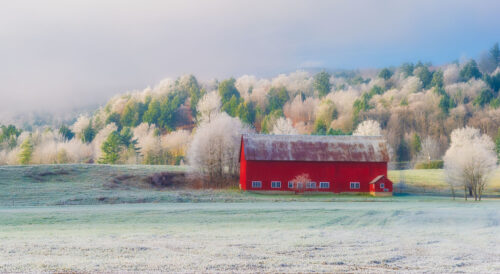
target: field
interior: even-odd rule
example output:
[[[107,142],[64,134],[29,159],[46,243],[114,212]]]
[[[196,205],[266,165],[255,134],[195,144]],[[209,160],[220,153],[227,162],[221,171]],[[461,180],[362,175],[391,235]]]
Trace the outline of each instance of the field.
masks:
[[[336,195],[302,196],[288,195],[282,196],[241,193],[237,190],[204,190],[158,189],[127,185],[110,186],[109,182],[123,174],[147,175],[174,167],[94,166],[70,165],[66,166],[0,167],[0,243],[0,272],[110,272],[143,271],[204,272],[328,272],[336,271],[389,272],[500,272],[500,200],[489,198],[481,202],[465,202],[461,199],[453,201],[450,197],[407,194],[388,198]]]
[[[444,170],[440,169],[422,169],[418,170],[412,169],[414,170],[404,170],[400,171],[394,170],[388,172],[388,176],[395,184],[396,188],[396,192],[419,194],[436,195],[451,195],[450,188],[446,181]],[[500,197],[500,169],[497,169],[493,174],[489,183],[488,187],[485,192],[485,196],[496,197]],[[457,195],[463,195],[463,191],[458,189]],[[399,181],[404,181],[404,185],[397,185]]]

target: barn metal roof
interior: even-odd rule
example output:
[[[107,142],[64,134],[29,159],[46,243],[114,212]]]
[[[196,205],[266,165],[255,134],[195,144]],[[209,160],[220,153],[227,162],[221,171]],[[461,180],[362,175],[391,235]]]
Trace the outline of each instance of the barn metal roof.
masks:
[[[380,136],[325,136],[303,135],[275,135],[253,134],[246,134],[242,136],[242,141],[244,145],[244,153],[246,160],[269,161],[326,161],[349,162],[389,162],[389,157],[385,140]]]

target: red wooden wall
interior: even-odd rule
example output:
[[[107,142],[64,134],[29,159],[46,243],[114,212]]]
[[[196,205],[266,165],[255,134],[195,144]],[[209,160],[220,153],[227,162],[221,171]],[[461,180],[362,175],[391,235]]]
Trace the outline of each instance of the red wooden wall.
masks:
[[[383,175],[387,177],[387,162],[311,162],[289,161],[247,161],[244,156],[244,150],[242,146],[240,158],[240,188],[244,190],[270,190],[275,191],[280,190],[284,191],[293,190],[288,188],[288,182],[295,178],[296,176],[304,173],[308,174],[312,181],[316,182],[316,188],[312,191],[338,192],[370,192],[369,182],[379,175]],[[319,189],[319,182],[330,182],[330,189]],[[252,181],[262,181],[262,188],[252,189]],[[271,181],[281,181],[281,189],[271,188]],[[350,182],[360,182],[360,189],[350,189]]]

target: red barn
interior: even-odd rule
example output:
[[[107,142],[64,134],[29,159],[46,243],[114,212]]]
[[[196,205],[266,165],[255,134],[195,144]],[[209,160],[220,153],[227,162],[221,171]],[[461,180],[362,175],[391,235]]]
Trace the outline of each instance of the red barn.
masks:
[[[320,136],[298,135],[272,135],[251,134],[242,136],[240,150],[240,189],[251,191],[299,192],[303,191],[316,192],[345,193],[369,193],[373,195],[392,195],[392,183],[387,177],[387,165],[389,157],[385,140],[381,137],[369,136]],[[301,175],[310,179],[306,182],[299,182],[295,179]]]

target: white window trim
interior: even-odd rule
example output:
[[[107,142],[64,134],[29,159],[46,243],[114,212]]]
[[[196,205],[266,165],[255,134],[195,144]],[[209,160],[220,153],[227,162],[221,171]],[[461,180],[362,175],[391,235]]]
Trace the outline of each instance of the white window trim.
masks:
[[[320,182],[319,187],[319,188],[323,189],[327,189],[330,188],[330,182]],[[326,184],[326,187],[322,187],[322,184]]]
[[[308,182],[307,181],[306,188],[309,189],[316,189],[316,182],[312,181]]]
[[[381,189],[385,188],[385,184],[384,183],[380,183],[380,188],[383,188]]]
[[[252,188],[262,188],[262,181],[252,181]],[[259,186],[254,186],[258,183]]]
[[[281,181],[271,181],[271,188],[275,188],[276,189],[281,188]],[[277,187],[273,187],[273,183],[277,184],[276,183],[279,185]]]
[[[288,183],[288,188],[292,189],[293,187],[294,189],[294,183],[290,181]]]
[[[350,182],[350,189],[360,189],[360,182]]]

